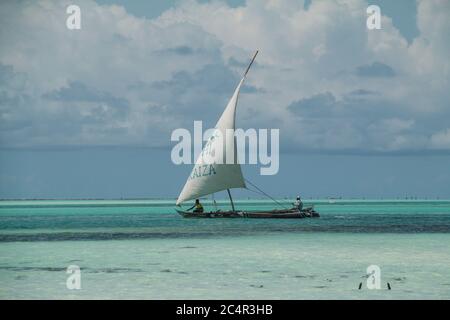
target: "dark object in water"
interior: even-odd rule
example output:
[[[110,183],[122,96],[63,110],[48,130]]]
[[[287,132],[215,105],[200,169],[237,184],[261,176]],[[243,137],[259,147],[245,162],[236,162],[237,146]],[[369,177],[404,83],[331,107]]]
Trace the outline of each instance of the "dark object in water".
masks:
[[[361,290],[362,286],[362,281],[359,285],[358,289]]]
[[[320,217],[319,213],[312,208],[308,208],[301,210],[295,208],[290,209],[277,210],[259,211],[221,211],[197,213],[176,209],[177,212],[182,216],[186,218],[280,218],[284,219],[293,218],[307,218]]]
[[[387,284],[388,290],[391,290],[391,286],[389,282]]]

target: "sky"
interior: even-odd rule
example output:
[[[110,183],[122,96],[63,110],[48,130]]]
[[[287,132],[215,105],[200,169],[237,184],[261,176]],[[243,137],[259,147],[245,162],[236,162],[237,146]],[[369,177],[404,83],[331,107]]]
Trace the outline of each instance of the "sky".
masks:
[[[237,126],[243,128],[280,128],[280,172],[274,176],[260,176],[258,166],[244,166],[244,175],[274,196],[292,196],[299,193],[307,197],[351,197],[386,198],[411,196],[450,198],[450,0],[432,0],[365,1],[359,0],[312,1],[290,0],[183,0],[149,1],[99,0],[43,1],[1,1],[0,6],[0,198],[98,198],[177,197],[192,167],[188,165],[175,166],[170,160],[171,132],[178,128],[193,129],[193,120],[203,120],[206,127],[214,126],[255,49],[260,51],[241,93],[237,114]],[[368,30],[366,9],[370,3],[381,6],[381,30]],[[81,7],[81,30],[68,30],[66,9],[71,3]],[[247,191],[234,191],[240,197],[255,196]]]

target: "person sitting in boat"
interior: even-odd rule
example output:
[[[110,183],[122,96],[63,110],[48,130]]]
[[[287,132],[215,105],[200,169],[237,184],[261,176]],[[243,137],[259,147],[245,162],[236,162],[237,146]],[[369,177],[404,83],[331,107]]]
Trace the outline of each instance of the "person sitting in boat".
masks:
[[[204,210],[202,205],[199,201],[199,199],[197,199],[196,198],[195,203],[192,207],[188,209],[188,211],[192,209],[194,209],[193,212],[196,213],[203,213]]]
[[[301,200],[300,196],[297,196],[296,201],[294,203],[294,207],[298,209],[298,210],[302,210],[303,206],[303,202]]]

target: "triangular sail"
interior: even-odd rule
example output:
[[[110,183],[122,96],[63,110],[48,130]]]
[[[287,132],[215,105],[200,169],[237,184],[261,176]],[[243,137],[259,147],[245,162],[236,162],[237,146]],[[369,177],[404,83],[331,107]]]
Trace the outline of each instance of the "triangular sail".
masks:
[[[234,137],[227,138],[227,129],[235,129],[235,116],[239,93],[247,73],[256,56],[257,51],[237,87],[222,115],[216,124],[215,129],[199,156],[193,169],[183,189],[180,194],[176,203],[178,205],[185,201],[191,200],[205,195],[232,188],[245,188],[245,182],[242,174],[241,167],[237,160],[237,155],[236,142]],[[235,150],[231,156],[226,153],[227,150]],[[231,164],[227,161],[227,156],[233,159]],[[223,139],[218,139],[218,137],[223,137]]]

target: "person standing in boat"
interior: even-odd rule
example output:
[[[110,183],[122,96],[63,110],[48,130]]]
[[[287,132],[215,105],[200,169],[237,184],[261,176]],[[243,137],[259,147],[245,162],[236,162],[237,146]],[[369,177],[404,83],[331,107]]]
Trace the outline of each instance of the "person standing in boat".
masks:
[[[190,208],[187,210],[189,211],[193,209],[194,209],[193,212],[196,213],[203,213],[204,210],[202,205],[199,201],[199,199],[196,199],[195,202],[195,204]]]
[[[297,197],[294,203],[294,207],[298,209],[298,210],[302,210],[303,206],[303,202],[301,200],[300,196],[297,196]]]

